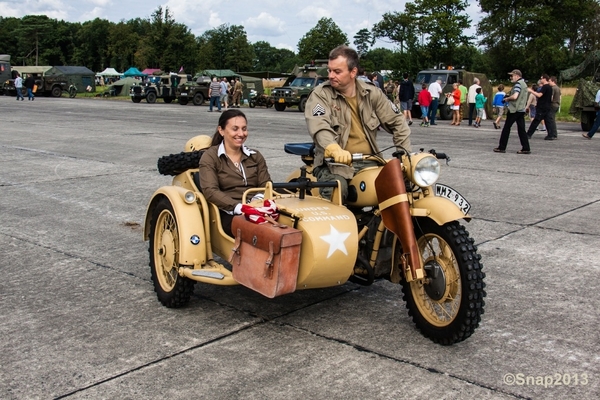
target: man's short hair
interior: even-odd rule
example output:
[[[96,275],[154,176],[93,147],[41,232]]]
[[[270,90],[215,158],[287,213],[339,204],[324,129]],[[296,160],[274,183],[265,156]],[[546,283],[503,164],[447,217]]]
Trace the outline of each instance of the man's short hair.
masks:
[[[345,45],[340,45],[332,50],[329,54],[329,60],[334,60],[341,56],[347,59],[347,64],[350,71],[355,68],[358,68],[359,64],[359,57],[357,52],[353,49]]]
[[[552,76],[548,79],[551,81],[555,83],[557,83],[557,78],[556,76]]]
[[[547,82],[550,78],[548,74],[543,74],[542,73],[541,78],[546,80]]]

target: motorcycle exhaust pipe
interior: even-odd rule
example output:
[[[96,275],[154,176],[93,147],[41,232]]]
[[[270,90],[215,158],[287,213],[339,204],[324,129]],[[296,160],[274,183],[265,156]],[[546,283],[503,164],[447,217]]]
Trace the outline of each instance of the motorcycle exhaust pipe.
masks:
[[[404,276],[407,282],[424,278],[424,274],[421,257],[417,245],[404,179],[401,162],[396,158],[386,164],[382,169],[375,181],[375,187],[378,199],[381,214],[385,227],[396,235],[399,239],[402,245],[403,252],[402,259]]]

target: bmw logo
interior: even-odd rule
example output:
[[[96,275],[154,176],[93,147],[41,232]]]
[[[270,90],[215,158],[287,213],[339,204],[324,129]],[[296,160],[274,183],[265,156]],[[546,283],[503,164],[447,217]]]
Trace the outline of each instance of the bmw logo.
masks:
[[[366,189],[366,183],[363,181],[361,181],[359,187],[362,192],[364,192]]]
[[[200,243],[200,239],[199,236],[195,235],[194,235],[190,238],[190,242],[194,245],[196,245]]]

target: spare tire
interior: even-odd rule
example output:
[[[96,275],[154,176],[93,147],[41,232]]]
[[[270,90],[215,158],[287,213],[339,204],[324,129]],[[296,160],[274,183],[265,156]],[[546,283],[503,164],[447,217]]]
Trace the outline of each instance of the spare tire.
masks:
[[[194,169],[199,167],[199,163],[203,150],[197,150],[199,151],[186,152],[182,152],[178,154],[171,154],[167,156],[164,156],[158,159],[157,165],[159,173],[163,175],[169,175],[174,176],[184,172],[189,169]]]

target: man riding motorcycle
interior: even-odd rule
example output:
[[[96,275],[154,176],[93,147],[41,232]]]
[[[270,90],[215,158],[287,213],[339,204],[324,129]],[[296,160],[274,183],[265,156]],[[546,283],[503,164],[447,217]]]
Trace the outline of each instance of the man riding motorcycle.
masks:
[[[380,154],[375,137],[380,126],[393,135],[394,144],[398,150],[410,151],[410,130],[400,110],[386,97],[385,93],[372,84],[357,79],[359,57],[355,50],[343,45],[337,47],[330,52],[328,65],[329,73],[329,81],[315,88],[309,97],[305,111],[307,127],[315,145],[314,175],[320,181],[340,181],[343,199],[347,199],[348,191],[347,179],[351,179],[358,170],[373,165],[368,162],[354,162],[351,167],[352,153],[371,154]],[[321,188],[321,195],[329,198],[332,192],[332,188]],[[324,165],[324,158],[332,157],[337,165]]]

